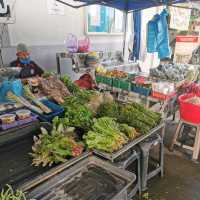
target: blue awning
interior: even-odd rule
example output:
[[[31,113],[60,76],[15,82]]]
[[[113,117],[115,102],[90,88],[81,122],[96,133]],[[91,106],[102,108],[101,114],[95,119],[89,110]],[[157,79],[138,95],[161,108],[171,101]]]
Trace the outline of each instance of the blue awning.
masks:
[[[74,0],[74,2],[82,2],[84,6],[96,4],[103,5],[119,9],[125,11],[130,11],[139,10],[152,7],[164,5],[170,5],[178,3],[189,2],[189,0]],[[65,2],[65,0],[56,0],[59,2]]]

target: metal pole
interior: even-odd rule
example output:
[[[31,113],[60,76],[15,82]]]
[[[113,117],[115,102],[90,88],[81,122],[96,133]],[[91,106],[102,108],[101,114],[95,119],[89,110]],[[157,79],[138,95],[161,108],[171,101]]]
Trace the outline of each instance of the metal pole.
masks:
[[[128,17],[128,12],[126,11],[124,15],[125,15],[125,21],[124,28],[124,32],[123,45],[123,57],[125,57],[125,51],[126,43],[127,31]]]

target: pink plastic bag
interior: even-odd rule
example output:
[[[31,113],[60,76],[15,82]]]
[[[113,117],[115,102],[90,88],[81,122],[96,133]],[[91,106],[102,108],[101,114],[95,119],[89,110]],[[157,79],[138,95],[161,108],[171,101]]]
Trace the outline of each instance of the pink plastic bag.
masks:
[[[76,36],[72,34],[68,34],[66,41],[66,43],[67,49],[69,53],[74,53],[78,52],[78,40]]]
[[[90,48],[90,41],[89,37],[84,38],[86,39],[80,40],[78,42],[78,52],[83,53],[89,52]]]

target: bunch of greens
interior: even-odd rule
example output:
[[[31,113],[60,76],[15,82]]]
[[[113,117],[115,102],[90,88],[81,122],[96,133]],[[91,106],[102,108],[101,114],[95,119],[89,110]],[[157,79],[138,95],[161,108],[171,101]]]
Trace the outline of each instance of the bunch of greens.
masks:
[[[25,194],[21,191],[19,190],[14,191],[12,187],[9,185],[8,184],[6,189],[2,189],[1,193],[0,194],[0,200],[26,200]]]
[[[148,110],[142,106],[138,104],[134,103],[135,104],[128,104],[122,107],[120,111],[120,116],[119,114],[118,121],[121,123],[126,123],[130,126],[134,127],[139,133],[146,134],[160,122],[161,117],[160,115]]]
[[[84,130],[88,130],[91,127],[92,123],[93,115],[89,108],[87,108],[84,104],[80,103],[79,99],[77,97],[73,96],[70,96],[66,98],[64,103],[62,106],[64,107],[65,111],[65,119],[66,117],[69,121],[69,126],[71,126],[86,129]]]
[[[66,130],[61,122],[58,126],[53,126],[52,130],[49,135],[47,130],[43,128],[41,128],[41,132],[42,132],[38,137],[34,135],[34,144],[32,147],[32,151],[34,151],[30,154],[33,158],[32,164],[36,166],[42,165],[44,167],[48,165],[50,166],[54,163],[65,162],[68,158],[75,157],[79,156],[82,152],[83,150],[83,146],[82,144],[78,144],[72,137],[66,136],[68,135],[67,128]]]
[[[147,109],[143,106],[139,104],[135,103],[123,105],[119,105],[118,103],[114,102],[110,103],[105,103],[100,106],[97,112],[97,117],[101,117],[105,116],[112,117],[116,118],[119,123],[123,123],[127,124],[132,127],[133,127],[140,133],[145,134],[147,133],[159,123],[161,119],[161,115],[158,113],[153,112]]]
[[[113,118],[111,117],[116,118],[117,118],[118,115],[119,117],[120,112],[120,108],[119,104],[113,101],[114,102],[105,103],[101,104],[98,109],[97,112],[97,117],[103,117],[107,116]]]
[[[127,143],[129,138],[119,130],[117,122],[112,118],[107,117],[103,117],[96,120],[96,121],[92,127],[92,130],[87,133],[84,137],[85,141],[87,145],[90,149],[96,149],[111,153],[123,147],[123,145]]]
[[[65,75],[65,77],[64,75],[61,79],[70,92],[74,97],[76,97],[79,102],[84,104],[88,102],[93,94],[94,94],[94,91],[84,90],[80,89],[77,85],[75,85],[69,77]]]
[[[126,124],[119,124],[119,130],[125,134],[126,134],[127,137],[131,140],[132,140],[139,136],[140,134],[134,129],[136,128],[131,127]]]

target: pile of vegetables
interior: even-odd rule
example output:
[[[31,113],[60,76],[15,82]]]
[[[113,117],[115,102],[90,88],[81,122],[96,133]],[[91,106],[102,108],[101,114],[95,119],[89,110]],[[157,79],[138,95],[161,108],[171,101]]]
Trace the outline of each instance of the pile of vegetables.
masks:
[[[127,124],[130,126],[135,128],[138,132],[142,134],[146,134],[159,123],[161,119],[161,115],[158,113],[153,112],[147,109],[143,106],[139,104],[135,103],[123,105],[119,105],[118,103],[114,102],[112,103],[108,103],[102,104],[99,108],[97,112],[97,116],[99,117],[103,117],[107,116],[110,117],[114,117],[116,118],[118,122]]]
[[[61,105],[64,107],[65,111],[65,115],[64,117],[68,119],[70,127],[71,126],[75,126],[73,127],[81,128],[87,131],[90,129],[93,123],[93,116],[96,115],[98,109],[101,104],[105,102],[113,102],[113,97],[109,94],[105,93],[101,93],[94,91],[83,90],[74,84],[68,76],[65,76],[61,78],[61,79],[73,95],[66,98],[65,97],[65,102]]]
[[[92,130],[87,133],[84,137],[86,143],[88,147],[88,148],[93,149],[93,148],[96,149],[111,153],[123,147],[123,145],[127,143],[128,142],[128,138],[125,134],[120,131],[117,122],[113,119],[108,117],[104,117],[96,120],[96,121],[92,127]]]
[[[173,63],[175,64],[165,64],[161,65],[156,68],[150,69],[150,74],[153,78],[154,77],[171,81],[181,81],[185,79],[189,66],[185,64],[177,64]]]
[[[91,91],[87,90],[84,90],[80,89],[77,85],[73,83],[71,79],[67,76],[63,76],[61,79],[65,85],[68,89],[71,94],[77,98],[80,102],[81,103],[86,103],[90,100],[91,96],[96,92],[89,90]]]
[[[91,127],[92,123],[93,115],[89,108],[80,102],[79,98],[78,98],[74,96],[70,96],[66,98],[64,104],[62,105],[65,110],[65,115],[64,117],[68,119],[70,127],[71,126],[73,126],[78,128],[82,128],[86,130],[87,130]]]
[[[128,143],[129,141],[134,139],[140,135],[135,129],[135,128],[131,127],[126,124],[118,124],[114,118],[107,117],[97,118],[92,128],[92,130],[87,133],[84,137],[85,141],[89,149],[95,149],[111,153],[118,150],[122,148],[124,144]]]
[[[48,165],[49,166],[50,166],[54,163],[64,162],[68,160],[67,159],[81,155],[83,151],[83,145],[79,143],[76,142],[73,137],[69,136],[70,134],[71,129],[64,128],[67,127],[61,123],[57,124],[59,125],[54,125],[52,130],[49,134],[48,132],[45,128],[41,128],[41,134],[38,136],[34,136],[34,145],[32,146],[32,150],[33,152],[29,155],[31,155],[33,159],[32,163],[35,167],[36,166],[42,165],[44,167]]]
[[[5,186],[7,187],[6,189],[2,189],[2,191],[0,193],[0,200],[26,200],[25,194],[21,191],[19,190],[14,191],[12,187],[9,185]]]
[[[128,104],[122,107],[120,111],[120,114],[118,118],[118,121],[122,123],[126,123],[129,125],[134,127],[139,132],[143,134],[146,134],[160,122],[161,116],[162,115],[153,112],[145,108],[142,105],[135,103],[131,104]]]

